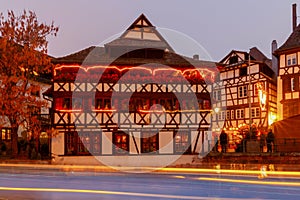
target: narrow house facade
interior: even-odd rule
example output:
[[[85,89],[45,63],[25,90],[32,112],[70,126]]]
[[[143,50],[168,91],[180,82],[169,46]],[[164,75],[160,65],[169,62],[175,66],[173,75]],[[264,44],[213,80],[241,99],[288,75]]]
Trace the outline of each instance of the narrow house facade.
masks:
[[[246,136],[250,123],[255,130],[257,130],[252,138],[256,138],[261,133],[258,131],[267,131],[268,127],[273,123],[276,118],[277,109],[276,105],[277,101],[276,96],[276,81],[275,74],[271,67],[271,61],[261,52],[255,47],[248,52],[238,51],[233,50],[224,58],[219,62],[224,66],[220,68],[220,76],[218,81],[214,84],[213,91],[214,113],[212,121],[223,126],[214,127],[215,132],[223,128],[229,134],[229,141],[230,151],[235,151],[237,147]]]

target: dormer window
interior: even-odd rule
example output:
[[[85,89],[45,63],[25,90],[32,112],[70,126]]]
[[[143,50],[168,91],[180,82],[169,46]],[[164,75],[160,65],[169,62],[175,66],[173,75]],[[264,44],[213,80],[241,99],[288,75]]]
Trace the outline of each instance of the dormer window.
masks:
[[[229,63],[230,64],[238,63],[238,56],[232,56],[231,58],[230,56]]]

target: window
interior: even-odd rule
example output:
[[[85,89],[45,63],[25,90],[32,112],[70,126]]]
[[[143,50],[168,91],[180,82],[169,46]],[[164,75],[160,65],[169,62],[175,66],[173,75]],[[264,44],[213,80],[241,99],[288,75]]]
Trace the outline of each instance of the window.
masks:
[[[229,64],[239,63],[238,62],[238,56],[235,55],[235,56],[230,57],[229,60]]]
[[[111,109],[111,100],[109,99],[97,98],[94,103],[95,109]]]
[[[203,100],[203,109],[210,109],[211,108],[210,103],[210,101],[208,100]]]
[[[90,153],[95,154],[100,154],[100,147],[100,143],[101,133],[97,132],[86,133],[82,133],[78,134],[77,132],[66,132],[65,135],[65,147],[66,155],[90,155]]]
[[[2,128],[1,131],[1,135],[0,136],[1,136],[0,140],[4,141],[8,141],[11,140],[11,129],[9,128]]]
[[[239,75],[242,76],[247,76],[248,72],[247,74],[247,67],[242,67],[244,68],[240,68]]]
[[[221,99],[221,90],[214,90],[213,93],[213,97],[216,101],[220,101]]]
[[[239,98],[242,98],[247,97],[247,86],[241,86],[239,87],[238,88],[238,94]]]
[[[225,111],[221,111],[220,113],[216,115],[219,121],[220,120],[225,120]]]
[[[80,134],[77,138],[78,142],[77,140],[77,153],[80,154],[87,154],[90,152],[87,150],[90,150],[90,146],[91,140],[88,133],[80,133]]]
[[[225,111],[223,111],[221,112],[222,118],[222,120],[225,120]]]
[[[239,119],[244,119],[244,109],[237,109],[236,112],[236,118]]]
[[[76,148],[75,150],[77,143],[77,133],[73,132],[66,132],[65,135],[65,154],[68,155],[75,155],[76,153]]]
[[[128,154],[129,150],[129,138],[128,134],[127,134],[123,132],[115,132],[113,135],[113,148],[115,154],[119,154],[120,155],[124,154]]]
[[[287,66],[296,65],[297,63],[296,53],[292,54],[287,55],[287,63],[286,64]]]
[[[82,98],[73,98],[72,101],[72,109],[82,109],[82,103],[83,105],[82,101]]]
[[[174,141],[174,152],[177,153],[190,153],[191,151],[190,145],[190,141],[189,132],[176,132],[174,138],[175,138]]]
[[[71,107],[71,98],[63,98],[63,102],[62,107],[64,109],[70,109]]]
[[[226,119],[229,120],[230,118],[230,111],[228,109],[226,112]]]
[[[69,109],[71,108],[71,98],[56,98],[55,101],[55,108],[56,110]]]
[[[158,153],[158,135],[157,133],[149,132],[145,132],[141,134],[143,135],[142,136],[141,140],[142,150],[141,148],[142,153]]]
[[[252,108],[251,111],[251,115],[253,118],[260,117],[260,109],[258,108]]]
[[[231,110],[231,119],[234,119],[234,112],[235,114],[234,110]]]

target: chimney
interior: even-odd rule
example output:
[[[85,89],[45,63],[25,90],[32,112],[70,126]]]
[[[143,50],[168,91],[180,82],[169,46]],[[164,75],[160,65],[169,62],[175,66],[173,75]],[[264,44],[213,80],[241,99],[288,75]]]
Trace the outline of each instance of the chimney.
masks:
[[[277,81],[278,72],[279,74],[278,66],[278,62],[277,58],[274,54],[274,53],[277,49],[277,41],[275,40],[272,41],[271,49],[272,53],[271,51],[272,59],[272,69],[275,73],[275,77]]]
[[[194,55],[193,56],[194,61],[195,60],[199,60],[199,56],[200,55],[196,54]]]
[[[297,12],[296,7],[297,9],[297,4],[293,4],[292,7],[292,22],[293,30],[291,31],[294,31],[297,26]]]

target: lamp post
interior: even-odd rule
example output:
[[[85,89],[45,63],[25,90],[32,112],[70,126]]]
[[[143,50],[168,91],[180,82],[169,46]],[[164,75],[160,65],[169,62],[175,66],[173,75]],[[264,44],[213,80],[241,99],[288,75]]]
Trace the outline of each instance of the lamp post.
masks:
[[[251,102],[251,80],[250,65],[250,52],[249,50],[248,61],[248,80],[249,78],[248,83],[248,96],[249,112],[249,133],[251,137],[252,134],[252,117]]]
[[[215,108],[214,109],[214,110],[216,114],[216,119],[217,129],[215,130],[219,131],[219,125],[218,118],[218,114],[220,110],[221,109],[217,107]]]
[[[214,111],[216,115],[215,114],[216,118],[216,125],[217,125],[215,129],[216,132],[220,132],[219,131],[218,116],[218,114],[220,110],[221,109],[217,107],[213,109],[215,110]],[[218,143],[219,133],[217,135],[217,139],[215,139],[214,144],[215,142],[215,147],[216,147],[215,151],[218,152]]]

